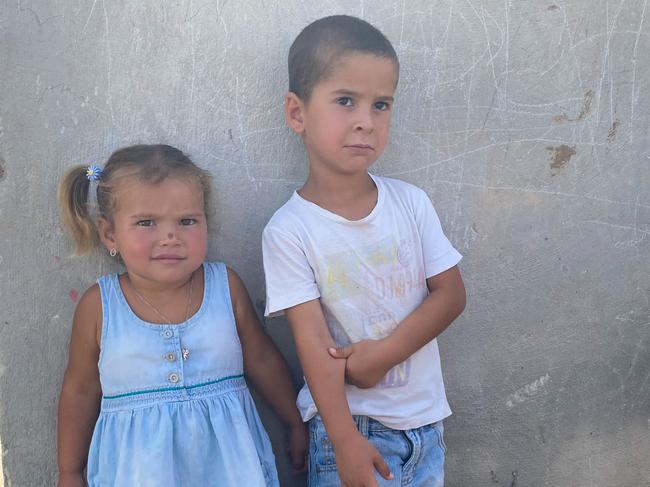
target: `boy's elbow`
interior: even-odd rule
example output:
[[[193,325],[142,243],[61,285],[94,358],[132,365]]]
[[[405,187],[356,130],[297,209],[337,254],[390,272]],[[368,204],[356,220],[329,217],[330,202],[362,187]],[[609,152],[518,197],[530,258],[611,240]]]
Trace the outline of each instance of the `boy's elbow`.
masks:
[[[460,288],[455,293],[454,305],[454,309],[456,313],[456,317],[461,315],[465,309],[467,302],[467,297],[465,287],[461,284]]]
[[[463,312],[465,310],[467,302],[466,294],[464,293],[463,292],[462,297],[458,305],[458,309],[457,316],[460,316]]]

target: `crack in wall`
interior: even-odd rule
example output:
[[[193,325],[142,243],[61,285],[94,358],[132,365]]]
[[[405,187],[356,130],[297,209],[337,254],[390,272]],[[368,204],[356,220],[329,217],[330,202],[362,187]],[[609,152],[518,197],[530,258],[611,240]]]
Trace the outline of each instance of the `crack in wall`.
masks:
[[[2,459],[4,454],[4,449],[3,451],[1,436],[0,439],[0,487],[4,487],[5,483],[4,482],[4,472]]]

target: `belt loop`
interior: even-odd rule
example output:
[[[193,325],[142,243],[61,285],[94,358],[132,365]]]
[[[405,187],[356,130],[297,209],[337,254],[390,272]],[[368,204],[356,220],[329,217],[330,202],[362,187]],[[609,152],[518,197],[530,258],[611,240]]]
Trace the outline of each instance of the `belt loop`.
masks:
[[[363,436],[367,438],[368,437],[369,425],[369,420],[368,416],[362,415],[358,416],[356,416],[357,427],[359,431]]]

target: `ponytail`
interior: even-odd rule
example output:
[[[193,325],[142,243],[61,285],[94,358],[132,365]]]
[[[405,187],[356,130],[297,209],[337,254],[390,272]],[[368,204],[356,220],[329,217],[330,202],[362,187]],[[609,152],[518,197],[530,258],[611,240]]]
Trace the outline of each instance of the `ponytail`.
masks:
[[[99,246],[100,240],[98,230],[88,210],[88,200],[90,181],[86,175],[87,168],[83,166],[75,166],[65,173],[59,184],[57,196],[63,225],[75,242],[75,255],[91,254]]]

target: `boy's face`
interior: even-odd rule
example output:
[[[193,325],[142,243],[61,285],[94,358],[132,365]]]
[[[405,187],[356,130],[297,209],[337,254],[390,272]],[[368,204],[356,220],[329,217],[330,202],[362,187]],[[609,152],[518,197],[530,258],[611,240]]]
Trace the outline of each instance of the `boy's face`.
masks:
[[[333,175],[349,175],[364,172],[380,157],[387,143],[392,105],[397,79],[396,67],[390,59],[367,54],[355,53],[343,57],[334,68],[330,76],[316,84],[307,103],[303,103],[295,94],[289,93],[285,105],[285,112],[290,127],[302,136],[310,161],[310,170]]]

